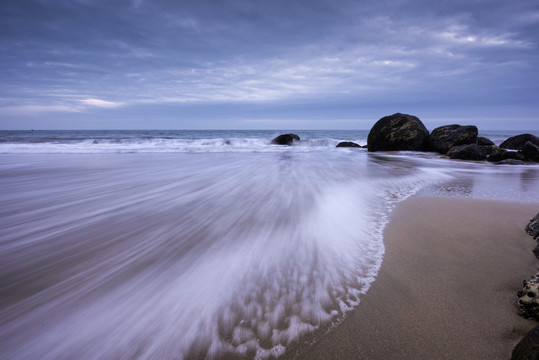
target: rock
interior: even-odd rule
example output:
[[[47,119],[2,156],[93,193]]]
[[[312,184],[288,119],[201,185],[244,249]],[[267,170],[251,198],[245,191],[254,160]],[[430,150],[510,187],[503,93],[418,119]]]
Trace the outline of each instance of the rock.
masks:
[[[377,121],[371,129],[368,136],[367,146],[369,151],[391,151],[406,150],[421,151],[426,149],[426,142],[429,132],[421,121],[417,117],[410,115],[398,113],[384,117]]]
[[[539,162],[539,146],[538,146],[530,141],[526,142],[522,150],[522,155],[527,159],[535,162]]]
[[[283,134],[278,136],[271,141],[272,144],[285,145],[290,145],[295,141],[300,141],[300,137],[298,135],[290,133],[291,134]]]
[[[526,318],[530,319],[539,320],[539,271],[529,280],[523,280],[523,289],[520,291],[518,293],[520,308],[520,315]]]
[[[500,152],[503,153],[505,150],[500,149],[498,146],[494,145],[481,145],[477,144],[486,152],[487,156],[493,155],[492,154]]]
[[[539,258],[539,243],[532,251],[536,257],[538,260]]]
[[[476,126],[464,126],[453,124],[455,125],[448,125],[439,127],[433,130],[429,136],[427,141],[430,149],[438,152],[444,154],[451,148],[455,146],[471,144],[476,143],[478,131]]]
[[[466,145],[462,145],[451,147],[445,155],[452,159],[473,160],[485,160],[487,156],[485,150],[480,146],[476,144],[470,144]]]
[[[521,160],[511,159],[507,159],[505,160],[499,161],[494,164],[498,165],[526,165],[527,163]]]
[[[514,136],[509,138],[500,144],[501,149],[502,148],[516,150],[522,150],[526,142],[530,141],[534,144],[538,146],[539,146],[539,138],[531,134],[522,134],[520,135]]]
[[[491,147],[491,152],[489,156],[488,154],[487,161],[492,162],[497,162],[502,161],[502,156],[507,151],[496,146],[494,147],[496,148]]]
[[[526,225],[525,231],[535,239],[538,239],[539,235],[539,212],[535,217],[531,219],[527,226]]]
[[[524,155],[522,153],[513,151],[507,151],[502,154],[502,160],[506,160],[511,159],[515,160],[524,161],[525,159]]]
[[[336,147],[353,147],[360,148],[362,147],[358,144],[353,142],[339,142]]]
[[[481,146],[495,146],[494,142],[493,142],[489,139],[485,137],[477,137],[477,144]]]
[[[528,333],[515,347],[512,352],[511,360],[539,360],[539,326],[537,326]]]

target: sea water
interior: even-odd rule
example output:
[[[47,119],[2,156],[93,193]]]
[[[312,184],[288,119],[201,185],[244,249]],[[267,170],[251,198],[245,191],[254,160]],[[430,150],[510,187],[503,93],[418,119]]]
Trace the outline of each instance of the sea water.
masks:
[[[383,231],[394,205],[412,195],[453,196],[539,202],[539,166],[499,166],[483,162],[451,161],[431,153],[398,152],[369,154],[365,149],[334,147],[340,140],[366,144],[366,131],[295,131],[303,139],[292,146],[271,145],[271,139],[281,132],[267,131],[28,131],[0,133],[0,357],[7,359],[158,359],[220,358],[238,355],[260,359],[280,356],[289,344],[326,324],[337,324],[357,305],[376,276],[384,256]],[[492,133],[489,137],[499,144],[509,133]]]

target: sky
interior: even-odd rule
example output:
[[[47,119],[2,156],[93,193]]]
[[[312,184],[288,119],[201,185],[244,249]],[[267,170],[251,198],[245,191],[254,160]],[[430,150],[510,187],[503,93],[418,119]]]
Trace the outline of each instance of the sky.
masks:
[[[447,124],[477,125],[480,129],[539,130],[539,0],[457,0],[447,1],[413,0],[392,1],[380,0],[265,0],[1,0],[0,5],[0,129],[368,129],[381,117],[399,112],[418,116],[429,129]]]

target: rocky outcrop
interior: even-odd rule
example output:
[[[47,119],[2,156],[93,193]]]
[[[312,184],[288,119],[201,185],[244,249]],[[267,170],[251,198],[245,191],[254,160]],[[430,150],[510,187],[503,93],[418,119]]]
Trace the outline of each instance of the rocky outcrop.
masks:
[[[526,232],[535,239],[539,241],[539,213],[533,218],[532,218],[528,224],[525,229]]]
[[[531,134],[522,134],[520,135],[514,136],[509,138],[500,144],[501,149],[502,148],[514,150],[521,150],[523,149],[525,144],[529,141],[538,146],[539,146],[539,138]]]
[[[527,142],[526,142],[522,150],[522,155],[527,159],[531,161],[538,162],[539,162],[539,146],[535,144],[530,141],[529,141]]]
[[[476,144],[469,144],[467,145],[461,145],[452,147],[446,154],[450,159],[473,160],[485,160],[487,156],[485,150],[480,146]]]
[[[537,326],[528,333],[516,346],[513,350],[511,357],[511,360],[539,360],[539,326]]]
[[[463,126],[454,124],[438,127],[432,131],[427,140],[430,149],[439,153],[446,154],[449,149],[455,146],[473,144],[477,143],[478,130],[476,126]]]
[[[283,145],[291,145],[295,141],[300,141],[300,137],[298,135],[290,133],[291,134],[283,134],[278,136],[271,141],[272,144]]]
[[[337,144],[336,147],[349,147],[360,148],[363,147],[358,144],[353,142],[341,142]]]
[[[389,151],[408,150],[421,151],[426,149],[426,140],[429,135],[429,132],[421,121],[417,117],[410,115],[397,113],[392,115],[384,117],[377,121],[371,129],[368,135],[367,147],[369,151]]]

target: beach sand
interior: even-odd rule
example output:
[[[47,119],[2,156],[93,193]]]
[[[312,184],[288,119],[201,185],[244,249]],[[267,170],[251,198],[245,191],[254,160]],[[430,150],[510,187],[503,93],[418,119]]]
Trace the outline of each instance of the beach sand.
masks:
[[[397,206],[384,233],[386,251],[380,272],[368,293],[363,296],[357,309],[348,314],[342,323],[328,333],[323,329],[288,348],[284,358],[313,359],[509,359],[514,346],[536,323],[518,316],[517,291],[521,289],[521,282],[535,273],[539,263],[532,252],[536,242],[524,231],[525,224],[539,211],[539,204],[520,203],[465,199],[412,197]]]

